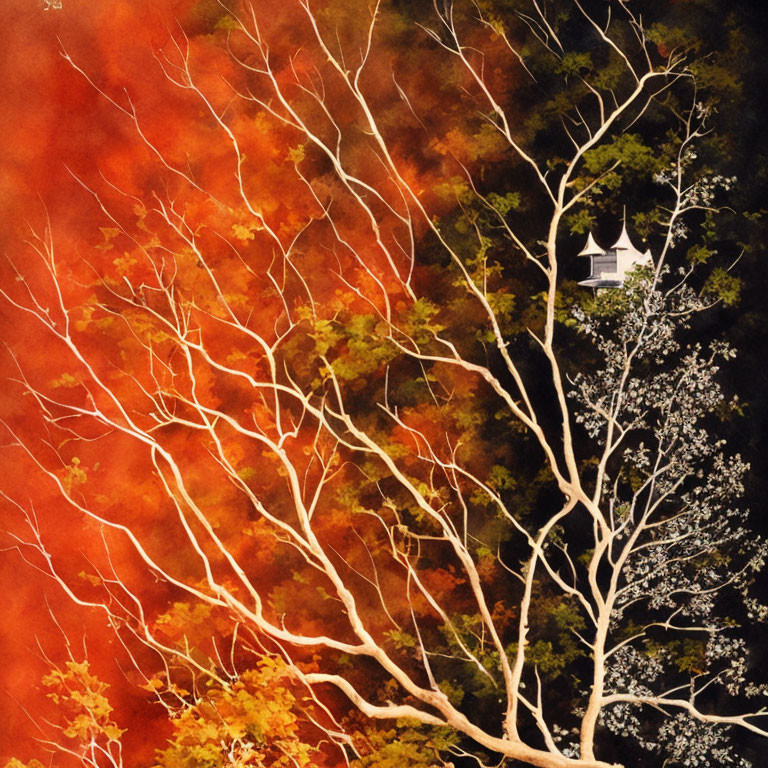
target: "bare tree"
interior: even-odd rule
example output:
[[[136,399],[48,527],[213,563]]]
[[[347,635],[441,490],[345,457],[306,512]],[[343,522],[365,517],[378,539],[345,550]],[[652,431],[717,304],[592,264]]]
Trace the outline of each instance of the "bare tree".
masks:
[[[485,186],[471,162],[458,162],[452,206],[466,214],[465,243],[458,243],[415,179],[367,77],[380,50],[379,26],[390,11],[375,3],[355,44],[335,33],[322,9],[300,2],[314,60],[286,56],[256,2],[226,13],[219,32],[233,72],[213,87],[183,32],[156,58],[169,84],[195,103],[208,127],[229,146],[228,200],[197,170],[194,156],[183,163],[151,136],[131,98],[109,93],[67,53],[64,57],[129,120],[168,181],[144,199],[120,192],[118,181],[84,186],[107,218],[105,251],[119,241],[125,257],[58,255],[52,225],[31,242],[45,273],[34,282],[22,270],[2,295],[19,317],[33,317],[57,343],[71,373],[47,386],[26,370],[20,352],[18,380],[41,414],[49,435],[39,440],[9,423],[17,448],[57,487],[63,502],[102,531],[103,547],[86,584],[75,580],[30,506],[7,498],[29,523],[18,550],[57,581],[73,601],[103,610],[152,693],[176,722],[199,715],[206,701],[224,722],[231,691],[248,689],[248,657],[279,665],[284,707],[293,712],[301,689],[303,713],[348,762],[361,752],[342,715],[351,706],[374,721],[404,719],[451,732],[442,757],[490,754],[543,768],[617,766],[617,756],[598,754],[596,736],[600,723],[685,766],[700,753],[742,766],[723,739],[724,727],[735,725],[766,737],[765,710],[715,712],[712,691],[764,696],[764,687],[746,683],[746,645],[722,610],[722,595],[744,595],[750,617],[764,619],[767,611],[746,593],[752,576],[762,566],[766,547],[745,531],[735,506],[746,465],[711,434],[709,418],[726,404],[716,380],[717,360],[733,354],[723,342],[705,348],[690,340],[689,321],[718,300],[691,288],[693,269],[677,271],[675,254],[692,215],[717,211],[716,196],[730,181],[699,174],[694,155],[709,118],[683,50],[660,54],[627,2],[593,12],[575,2],[570,16],[617,74],[608,79],[575,63],[555,9],[536,0],[504,16],[482,1],[466,7],[435,3],[433,19],[418,32],[467,79],[461,84],[493,142],[501,144],[522,194],[542,201],[534,226]],[[663,107],[674,128],[665,150],[672,161],[656,178],[660,207],[653,266],[637,270],[623,286],[562,305],[563,237],[568,217],[595,199],[609,175],[621,172],[621,157],[591,175],[583,170],[591,155]],[[520,514],[500,479],[452,433],[447,415],[474,398],[523,434],[557,492],[532,514]],[[491,66],[503,49],[509,70],[536,79],[531,50],[583,95],[559,118],[567,153],[554,158],[530,140],[496,88]],[[257,118],[297,147],[281,172],[292,195],[304,194],[290,227],[257,182],[247,159]],[[557,651],[578,682],[565,705],[559,685],[548,685],[538,639],[544,595],[560,608],[576,651]],[[115,501],[94,466],[95,456],[128,452],[148,462],[159,499]],[[248,734],[215,732],[222,765],[306,763],[289,737],[274,740],[280,758],[259,752]],[[541,320],[511,342],[508,275],[514,263],[540,296]],[[427,251],[475,313],[471,321],[436,303],[419,272]],[[84,765],[120,765],[119,728],[110,720],[85,731]],[[498,710],[478,716],[454,694],[452,680],[468,669],[487,681]],[[317,607],[274,597],[275,575],[292,563],[320,597]],[[404,405],[397,388],[417,378],[426,393],[427,415]],[[428,118],[394,73],[390,90],[417,125]],[[593,340],[599,363],[573,361],[561,337]],[[175,637],[164,631],[181,605],[205,618]],[[148,520],[163,517],[172,553],[149,532]],[[678,643],[691,640],[697,660],[681,667]],[[128,542],[135,565],[124,569],[113,553]],[[438,566],[452,579],[452,597],[430,576]],[[461,336],[464,321],[482,329],[481,342]],[[152,580],[135,577],[136,562]]]

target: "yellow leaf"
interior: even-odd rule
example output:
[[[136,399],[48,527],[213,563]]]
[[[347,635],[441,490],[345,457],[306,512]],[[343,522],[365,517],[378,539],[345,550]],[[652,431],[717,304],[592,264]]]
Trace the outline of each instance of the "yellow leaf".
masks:
[[[255,232],[263,228],[259,223],[255,223],[248,226],[237,224],[232,225],[232,232],[235,237],[242,242],[246,242],[255,238]]]

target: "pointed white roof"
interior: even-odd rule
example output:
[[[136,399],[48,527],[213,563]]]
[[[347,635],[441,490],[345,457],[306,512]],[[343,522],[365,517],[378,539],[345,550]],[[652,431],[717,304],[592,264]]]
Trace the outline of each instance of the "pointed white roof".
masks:
[[[626,221],[623,225],[621,234],[615,244],[611,248],[618,251],[627,251],[629,256],[630,255],[637,257],[642,257],[643,255],[632,243],[629,237],[626,226]]]
[[[592,233],[590,232],[586,243],[583,249],[578,255],[581,256],[585,256],[600,255],[605,253],[605,250],[598,245],[594,239]]]

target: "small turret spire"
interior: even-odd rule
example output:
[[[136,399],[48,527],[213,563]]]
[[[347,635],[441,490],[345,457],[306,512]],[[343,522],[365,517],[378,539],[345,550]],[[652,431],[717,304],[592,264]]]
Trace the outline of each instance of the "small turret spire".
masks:
[[[633,268],[639,265],[650,266],[654,263],[649,249],[642,254],[631,241],[627,230],[626,213],[626,206],[624,206],[623,215],[623,224],[620,236],[614,245],[607,250],[600,247],[595,240],[590,232],[584,247],[578,255],[591,257],[591,265],[590,276],[585,280],[580,281],[580,285],[599,289],[619,287],[623,284],[626,276]]]
[[[581,256],[603,255],[606,251],[597,244],[591,232],[590,232],[586,243],[583,249],[578,255]]]
[[[621,233],[616,243],[611,246],[612,249],[619,251],[627,251],[632,254],[641,254],[635,246],[634,246],[629,237],[625,221],[623,225]]]

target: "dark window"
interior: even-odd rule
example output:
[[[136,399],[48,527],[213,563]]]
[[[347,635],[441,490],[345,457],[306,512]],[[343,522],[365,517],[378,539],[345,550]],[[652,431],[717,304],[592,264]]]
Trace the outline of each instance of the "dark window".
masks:
[[[599,275],[603,273],[615,273],[617,270],[617,260],[616,251],[610,250],[603,254],[593,256],[593,275]]]

